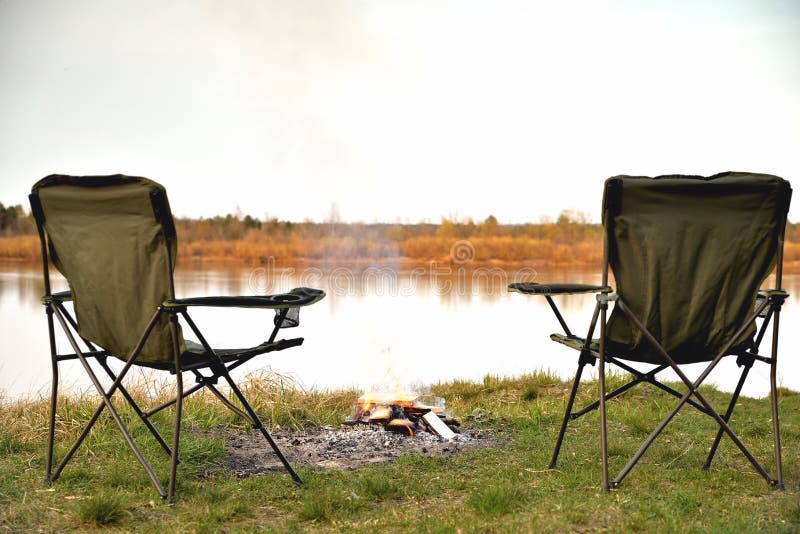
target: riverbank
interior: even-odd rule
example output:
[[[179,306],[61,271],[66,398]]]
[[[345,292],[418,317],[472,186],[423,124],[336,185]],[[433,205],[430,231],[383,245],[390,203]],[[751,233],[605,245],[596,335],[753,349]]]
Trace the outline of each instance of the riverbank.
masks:
[[[569,384],[543,372],[515,378],[487,377],[478,383],[457,381],[431,385],[431,393],[447,398],[447,406],[462,419],[464,428],[491,436],[494,445],[440,455],[408,453],[387,462],[344,471],[305,464],[288,446],[286,451],[307,483],[298,487],[283,473],[238,476],[227,467],[231,444],[245,430],[241,422],[211,397],[193,397],[186,401],[176,505],[163,505],[140,467],[130,454],[113,423],[104,417],[60,478],[52,487],[42,483],[47,414],[46,401],[21,401],[0,405],[0,415],[6,423],[0,430],[0,527],[15,531],[77,531],[110,526],[126,531],[213,532],[223,530],[391,532],[425,532],[702,531],[706,532],[797,531],[800,522],[800,393],[783,390],[780,397],[786,491],[771,490],[727,439],[723,443],[710,472],[699,469],[714,433],[714,422],[690,409],[684,410],[618,489],[609,494],[601,492],[596,413],[570,425],[557,470],[546,469]],[[282,434],[337,427],[351,411],[359,391],[301,392],[272,381],[248,383],[245,388],[255,407]],[[616,473],[673,401],[660,391],[642,386],[609,404],[610,464]],[[769,399],[742,398],[731,424],[758,458],[772,470]],[[60,403],[56,430],[59,458],[95,408],[96,399],[76,396]],[[135,415],[124,409],[123,416],[162,477],[168,469],[163,453],[135,421]],[[709,401],[720,406],[728,396],[708,387]],[[579,395],[579,402],[589,401],[597,386],[589,382]],[[158,428],[168,429],[172,417],[165,413],[156,418]]]

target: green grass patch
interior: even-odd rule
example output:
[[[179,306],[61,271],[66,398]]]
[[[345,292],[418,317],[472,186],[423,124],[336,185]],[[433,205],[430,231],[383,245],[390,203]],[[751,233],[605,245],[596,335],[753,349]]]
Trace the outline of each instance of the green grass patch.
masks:
[[[498,485],[493,485],[479,488],[468,497],[467,504],[481,516],[491,516],[511,513],[521,508],[527,502],[528,498],[526,493],[521,485],[512,483],[505,483]]]
[[[127,516],[127,511],[123,503],[122,499],[117,496],[108,496],[98,495],[81,502],[77,505],[77,514],[83,523],[99,527],[113,525],[123,520]]]
[[[709,471],[700,469],[716,431],[714,421],[690,408],[683,408],[617,490],[607,493],[600,490],[599,422],[596,410],[569,425],[556,469],[547,469],[570,385],[544,372],[514,378],[488,376],[477,382],[456,381],[431,385],[431,392],[442,397],[466,426],[490,434],[497,446],[464,451],[449,457],[404,456],[389,464],[373,465],[348,472],[318,470],[301,464],[298,471],[307,483],[299,487],[281,472],[239,479],[224,469],[225,439],[216,429],[245,430],[247,425],[210,395],[193,396],[185,404],[176,504],[163,504],[115,426],[105,414],[55,484],[43,483],[48,402],[40,400],[0,404],[0,529],[11,531],[84,531],[100,527],[133,532],[211,532],[228,531],[305,532],[562,532],[566,531],[697,532],[800,532],[800,394],[783,389],[780,396],[785,491],[772,490],[726,436]],[[244,389],[259,414],[274,427],[296,429],[341,423],[359,394],[354,391],[304,392],[277,378],[250,381]],[[674,398],[644,384],[608,403],[609,456],[611,475],[615,476],[674,403]],[[742,398],[730,424],[768,471],[774,471],[769,399]],[[58,402],[56,461],[62,457],[98,404],[95,398],[74,396]],[[121,417],[163,481],[168,473],[168,457],[131,411],[119,404]],[[172,410],[165,410],[152,420],[170,443]],[[581,387],[576,402],[581,405],[592,401],[598,385],[591,382]],[[729,395],[706,387],[709,402],[722,411]],[[149,403],[143,390],[131,388],[143,405],[153,406],[171,393],[164,389]],[[622,384],[621,377],[613,376],[608,387]]]

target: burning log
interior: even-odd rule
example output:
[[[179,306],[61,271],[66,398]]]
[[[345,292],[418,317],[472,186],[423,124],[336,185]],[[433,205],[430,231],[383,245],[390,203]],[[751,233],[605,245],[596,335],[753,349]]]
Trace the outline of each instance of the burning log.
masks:
[[[376,423],[381,422],[385,423],[391,420],[396,411],[394,406],[378,406],[366,412],[363,417],[366,417],[368,421]]]
[[[416,425],[409,420],[405,419],[396,418],[388,422],[385,426],[386,430],[399,433],[408,436],[413,436],[414,434]]]

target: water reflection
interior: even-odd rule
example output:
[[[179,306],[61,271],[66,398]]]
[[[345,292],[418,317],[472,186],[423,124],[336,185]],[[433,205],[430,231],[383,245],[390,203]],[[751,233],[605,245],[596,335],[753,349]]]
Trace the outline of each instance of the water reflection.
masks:
[[[227,295],[278,292],[304,285],[326,289],[328,296],[322,303],[303,309],[299,328],[282,332],[283,337],[305,336],[305,346],[257,358],[243,367],[237,376],[267,368],[295,378],[301,386],[322,389],[412,386],[456,379],[479,380],[487,374],[514,375],[546,368],[565,378],[572,376],[576,362],[575,353],[550,341],[548,335],[559,327],[544,299],[505,292],[508,282],[534,278],[541,281],[599,284],[600,274],[590,272],[506,273],[500,269],[466,272],[456,267],[435,277],[415,269],[391,270],[381,268],[353,269],[246,269],[226,268],[179,270],[175,278],[177,296]],[[0,321],[4,348],[0,360],[0,396],[49,395],[50,367],[45,314],[39,300],[43,290],[40,270],[34,267],[0,266]],[[214,346],[235,347],[259,344],[269,333],[273,314],[268,310],[196,309],[191,314]],[[783,386],[800,391],[800,363],[791,356],[800,341],[800,333],[789,325],[797,324],[800,276],[790,275],[783,284],[793,295],[782,316],[780,379]],[[573,331],[585,334],[593,301],[593,295],[559,296],[558,305]],[[768,366],[754,366],[745,394],[762,397],[768,390]],[[61,364],[63,381],[80,391],[92,389],[75,362]],[[738,372],[734,361],[723,361],[715,380],[725,389],[732,389]],[[54,290],[67,289],[64,280],[56,275],[53,281]],[[65,339],[59,340],[59,349],[68,351]]]

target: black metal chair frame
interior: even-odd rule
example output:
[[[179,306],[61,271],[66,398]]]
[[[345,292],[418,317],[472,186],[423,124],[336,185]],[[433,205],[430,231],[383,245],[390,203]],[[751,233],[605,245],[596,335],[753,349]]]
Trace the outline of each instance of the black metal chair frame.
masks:
[[[258,355],[301,345],[304,338],[276,340],[277,333],[284,323],[290,308],[311,304],[324,297],[324,292],[317,290],[304,290],[277,295],[238,297],[205,297],[167,300],[156,310],[132,352],[124,358],[125,364],[117,374],[113,371],[106,360],[113,355],[77,334],[77,323],[63,303],[73,299],[69,291],[51,293],[47,242],[41,222],[37,219],[41,248],[45,294],[42,299],[47,317],[53,378],[48,426],[48,445],[45,470],[47,482],[54,482],[85,439],[103,411],[107,409],[127,443],[162,498],[174,502],[177,466],[180,462],[178,455],[183,399],[205,387],[229,409],[246,420],[255,429],[259,430],[294,481],[298,483],[302,481],[230,375],[231,371]],[[188,313],[188,308],[193,306],[266,308],[277,310],[272,331],[268,340],[257,347],[221,355],[210,346]],[[82,432],[54,470],[53,459],[59,373],[58,364],[63,361],[79,360],[102,400]],[[168,371],[175,375],[177,394],[173,399],[147,411],[141,408],[121,383],[134,364]],[[170,474],[166,492],[157,475],[135,443],[110,399],[118,391],[170,458]],[[168,314],[170,319],[173,357],[171,362],[162,364],[136,361],[153,328],[163,314]],[[183,319],[197,337],[204,350],[204,357],[192,361],[182,361],[178,329],[179,318]],[[173,438],[171,448],[149,420],[153,415],[175,404]],[[67,354],[57,354],[54,318],[58,321],[73,351]],[[89,363],[92,358],[96,361],[113,382],[109,389],[104,388]],[[219,378],[224,378],[234,396],[244,409],[235,406],[216,386]],[[198,382],[189,389],[183,389],[183,372],[192,372]],[[171,270],[169,276],[171,292],[174,296],[174,284]],[[83,340],[86,350],[80,348],[77,338]],[[168,256],[171,250],[166,246]]]
[[[727,435],[757,471],[772,487],[784,489],[782,469],[777,390],[777,364],[780,309],[789,294],[781,289],[759,290],[754,312],[709,363],[695,381],[690,380],[620,296],[614,293],[608,284],[609,268],[607,237],[604,232],[604,248],[601,285],[515,283],[509,286],[510,291],[544,296],[573,347],[580,351],[578,364],[549,467],[555,468],[569,421],[576,419],[596,409],[600,412],[600,430],[602,465],[602,488],[607,491],[618,486],[680,409],[687,404],[715,420],[719,427],[703,467],[709,469],[723,435]],[[639,383],[648,383],[678,398],[678,402],[646,439],[615,479],[609,481],[606,421],[606,402],[620,395]],[[728,424],[746,379],[756,360],[770,365],[770,393],[773,429],[774,460],[777,478],[772,478],[764,467],[757,461]],[[610,354],[606,349],[606,318],[609,302],[614,302],[645,338],[663,362],[646,373],[622,361],[624,356]],[[697,389],[722,359],[729,354],[736,340],[759,318],[763,319],[751,346],[737,355],[737,365],[743,368],[725,413],[718,413]],[[595,292],[596,302],[586,338],[573,335],[551,296]],[[588,364],[594,365],[598,362],[599,398],[578,411],[572,411],[584,367]],[[607,393],[605,363],[613,364],[633,376],[632,380]],[[671,368],[688,389],[684,394],[656,380],[656,374]],[[781,288],[785,223],[779,234],[777,257],[776,287]],[[760,355],[758,350],[771,320],[773,324],[770,356]],[[594,332],[600,319],[600,335],[597,349],[592,349]]]

